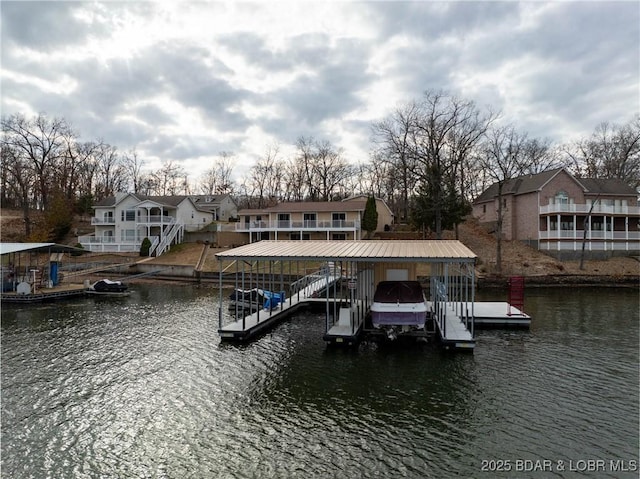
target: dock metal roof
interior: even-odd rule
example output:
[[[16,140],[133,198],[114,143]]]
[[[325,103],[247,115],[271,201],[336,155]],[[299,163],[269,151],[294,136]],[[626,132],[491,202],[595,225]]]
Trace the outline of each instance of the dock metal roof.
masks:
[[[468,248],[458,240],[389,241],[374,241],[368,240],[346,241],[277,241],[268,240],[254,243],[218,253],[214,256],[221,260],[227,259],[280,260],[308,259],[329,261],[334,260],[371,261],[375,262],[392,261],[403,262],[407,261],[428,262],[474,262],[477,256]]]
[[[0,255],[25,252],[51,252],[55,253],[62,252],[60,253],[69,252],[87,252],[83,249],[54,243],[0,243]]]

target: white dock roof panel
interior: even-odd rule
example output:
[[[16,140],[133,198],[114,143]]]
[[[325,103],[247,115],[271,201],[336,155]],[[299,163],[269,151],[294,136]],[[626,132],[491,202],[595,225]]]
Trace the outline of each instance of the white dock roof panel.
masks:
[[[351,260],[386,261],[419,261],[423,262],[440,261],[473,262],[476,256],[472,251],[459,241],[455,240],[393,241],[376,241],[363,240],[359,241],[262,241],[246,245],[216,254],[217,259],[286,259]]]

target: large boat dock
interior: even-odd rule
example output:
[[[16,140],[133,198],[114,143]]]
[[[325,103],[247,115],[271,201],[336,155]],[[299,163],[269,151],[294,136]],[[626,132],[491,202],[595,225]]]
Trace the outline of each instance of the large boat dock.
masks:
[[[216,254],[221,271],[229,272],[229,264],[236,264],[235,277],[237,291],[260,288],[281,293],[283,299],[275,307],[259,308],[241,319],[222,309],[223,274],[220,275],[219,335],[223,341],[244,341],[257,336],[305,303],[324,302],[326,327],[323,339],[329,343],[356,344],[363,333],[375,333],[366,322],[376,286],[380,281],[416,279],[418,265],[424,265],[429,271],[430,316],[433,320],[433,333],[445,348],[472,351],[475,346],[475,329],[474,314],[478,304],[475,300],[475,254],[460,242],[450,241],[354,241],[344,242],[312,241],[261,241]],[[309,276],[309,265],[319,270]],[[289,288],[289,297],[284,293]],[[415,336],[415,331],[406,333]]]

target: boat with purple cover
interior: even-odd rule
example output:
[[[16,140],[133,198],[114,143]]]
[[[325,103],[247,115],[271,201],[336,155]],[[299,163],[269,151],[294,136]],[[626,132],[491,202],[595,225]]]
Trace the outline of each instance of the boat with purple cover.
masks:
[[[421,285],[418,281],[382,281],[377,286],[371,307],[371,313],[372,323],[375,328],[398,329],[405,332],[415,329],[424,329],[427,313],[427,304]]]

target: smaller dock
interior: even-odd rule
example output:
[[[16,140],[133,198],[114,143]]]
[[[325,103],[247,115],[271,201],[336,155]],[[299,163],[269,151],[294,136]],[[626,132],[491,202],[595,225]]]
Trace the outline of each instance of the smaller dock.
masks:
[[[3,292],[0,297],[2,303],[26,304],[30,303],[50,301],[70,298],[85,295],[85,286],[80,284],[76,285],[70,284],[69,285],[55,286],[51,288],[45,288],[39,289],[34,293],[21,293],[13,291],[11,292]]]
[[[475,302],[474,307],[475,326],[478,328],[530,328],[531,322],[531,317],[527,314],[516,307],[506,302]]]
[[[295,311],[304,304],[313,300],[318,297],[319,293],[329,288],[342,278],[340,274],[333,273],[324,275],[312,275],[300,284],[304,284],[291,297],[287,298],[273,309],[262,309],[220,327],[217,332],[223,341],[244,341],[249,340],[275,325]]]

